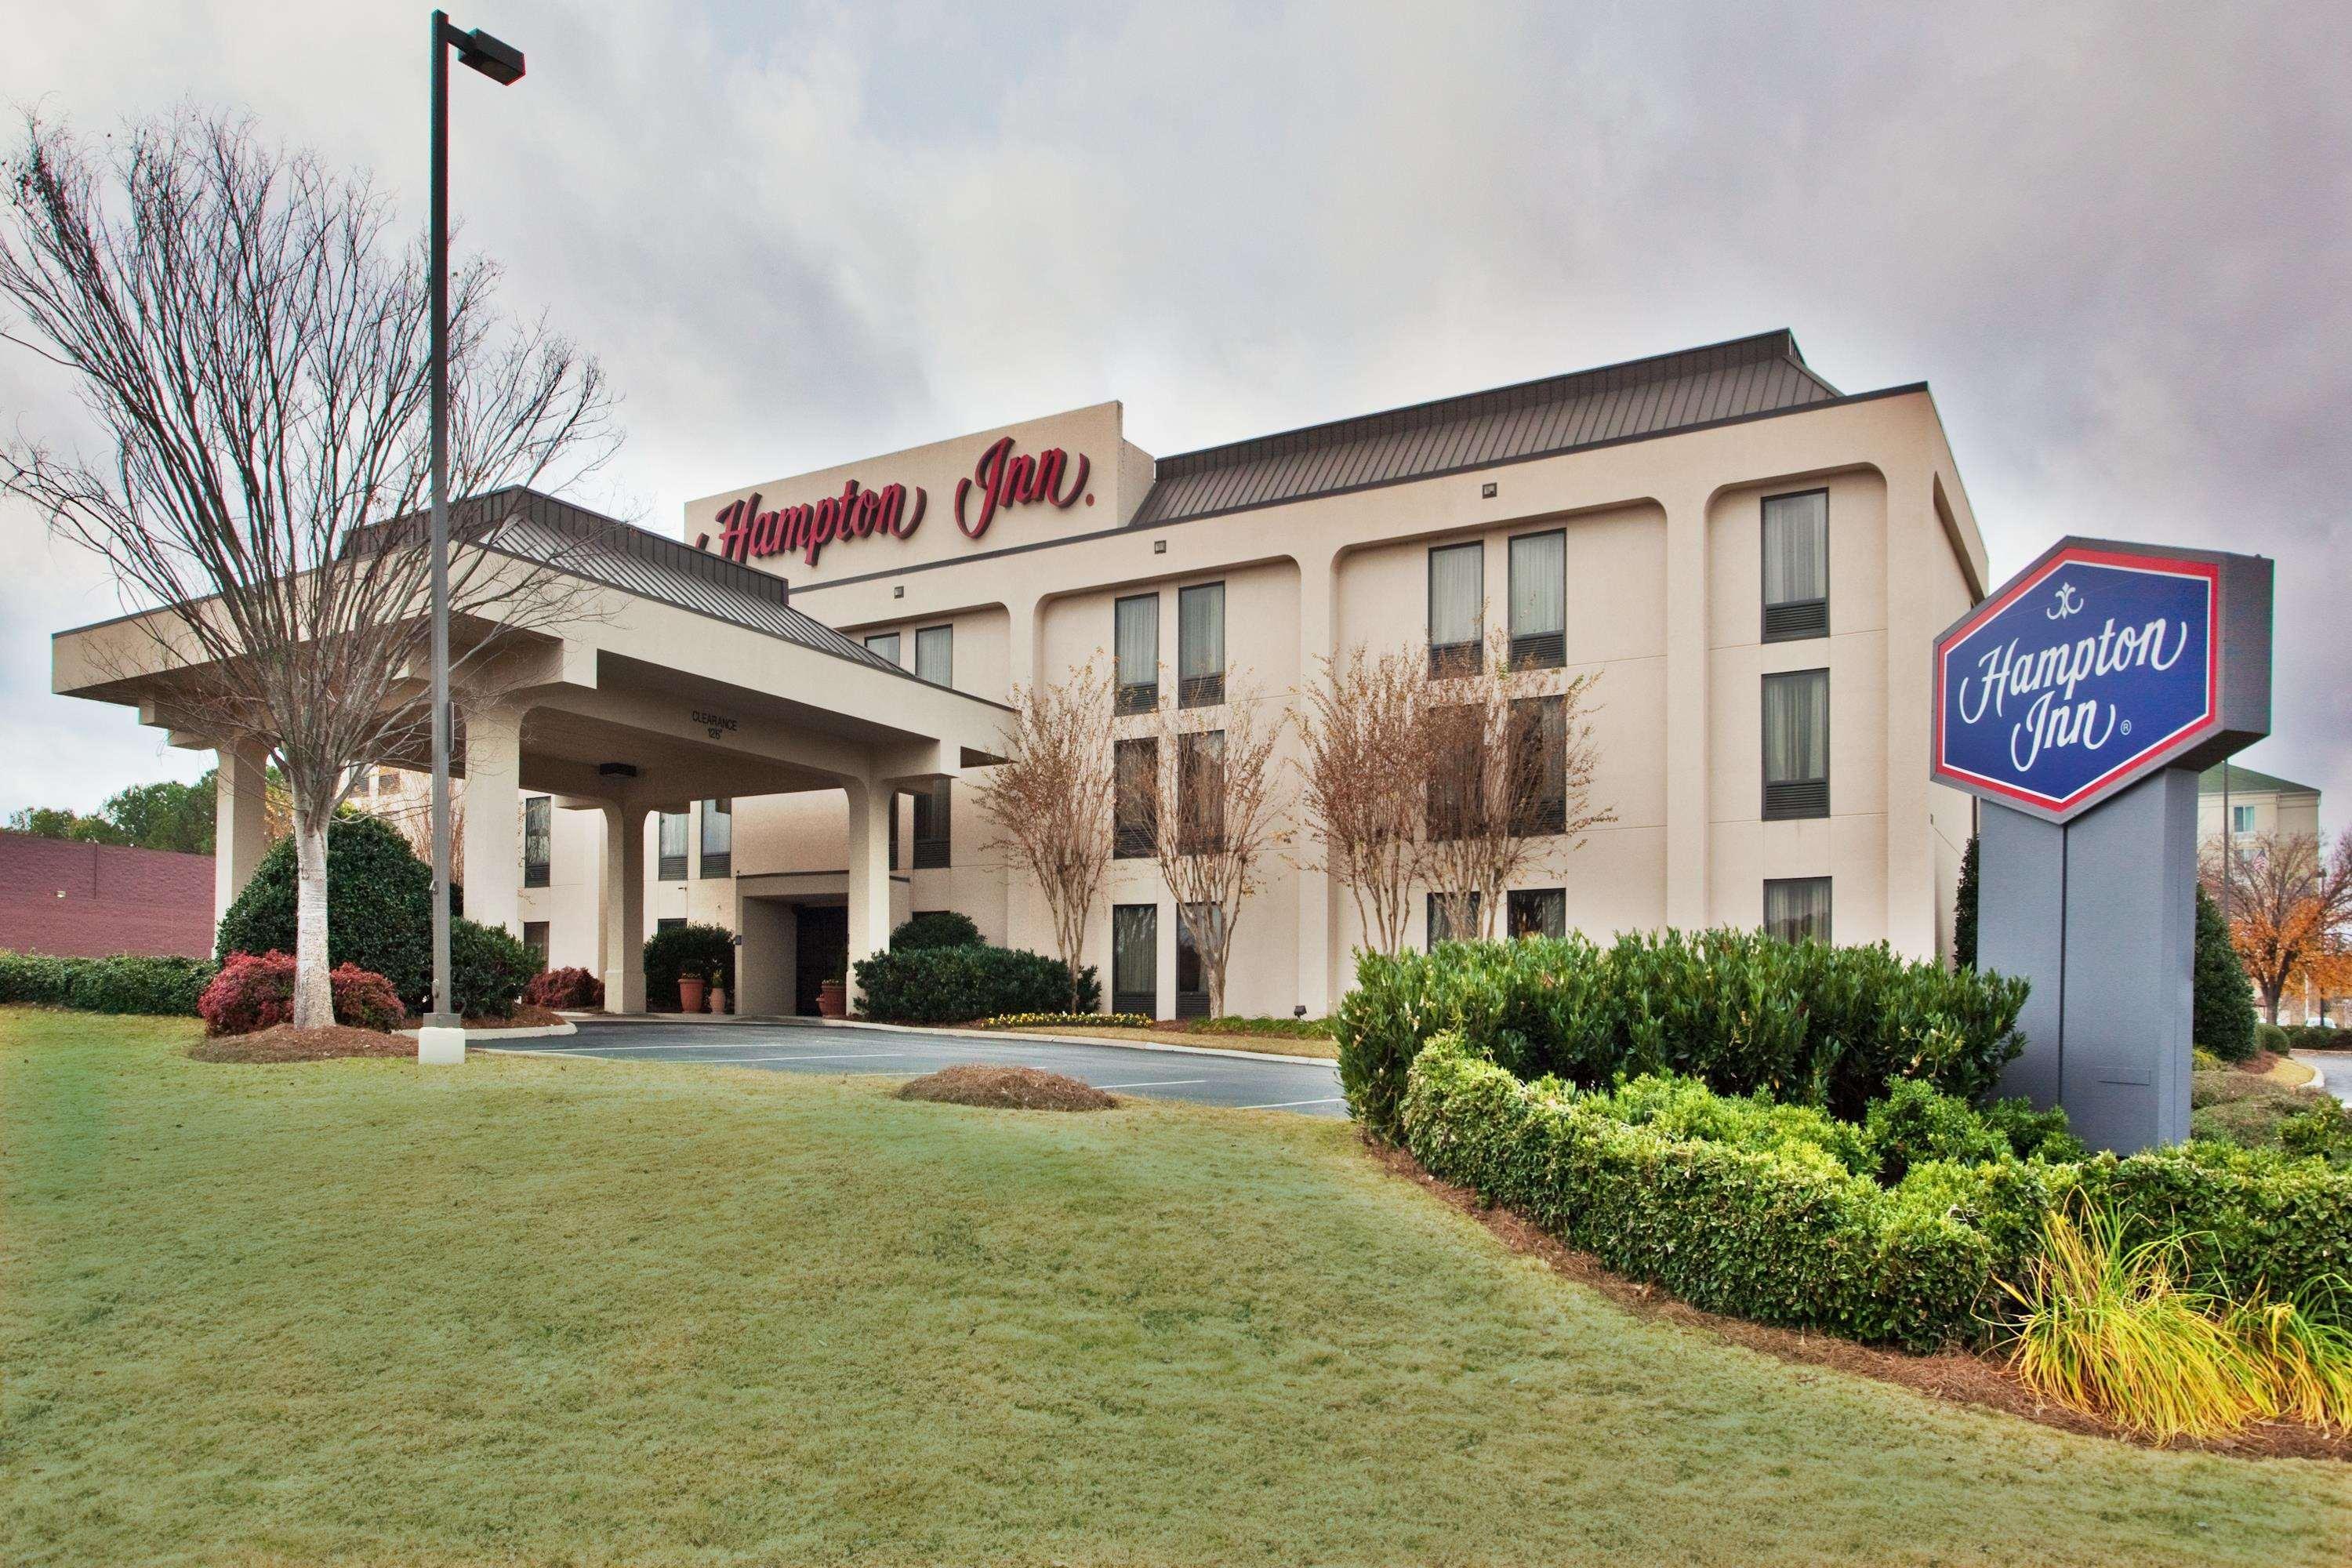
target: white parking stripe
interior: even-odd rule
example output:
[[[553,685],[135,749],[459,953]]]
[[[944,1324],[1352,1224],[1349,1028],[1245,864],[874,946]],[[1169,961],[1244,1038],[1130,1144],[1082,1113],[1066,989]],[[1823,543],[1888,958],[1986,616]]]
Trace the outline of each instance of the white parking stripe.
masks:
[[[1276,1102],[1241,1106],[1235,1109],[1252,1110],[1256,1109],[1284,1109],[1343,1102],[1343,1097],[1325,1097],[1327,1098],[1287,1102]]]
[[[1098,1084],[1091,1086],[1099,1089],[1108,1090],[1152,1087],[1170,1087],[1203,1084],[1211,1080],[1203,1079],[1177,1080],[1154,1080],[1144,1082]]]

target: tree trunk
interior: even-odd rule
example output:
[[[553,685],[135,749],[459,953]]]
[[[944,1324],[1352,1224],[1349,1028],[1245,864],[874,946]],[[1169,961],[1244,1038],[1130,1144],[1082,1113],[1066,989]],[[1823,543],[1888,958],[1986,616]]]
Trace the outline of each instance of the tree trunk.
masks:
[[[2276,1026],[2283,995],[2283,985],[2274,986],[2264,981],[2259,986],[2263,995],[2266,1020],[2270,1025]]]
[[[328,1027],[335,1024],[328,953],[329,934],[326,818],[298,812],[295,829],[298,871],[298,927],[292,1024],[299,1028]]]

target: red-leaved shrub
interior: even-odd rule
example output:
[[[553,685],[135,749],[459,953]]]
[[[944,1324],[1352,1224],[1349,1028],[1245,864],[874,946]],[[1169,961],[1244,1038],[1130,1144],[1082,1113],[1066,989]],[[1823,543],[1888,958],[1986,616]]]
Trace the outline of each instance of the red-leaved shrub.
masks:
[[[283,952],[275,951],[262,954],[232,953],[199,997],[196,1007],[211,1036],[246,1035],[291,1021],[296,960]],[[330,973],[336,1022],[355,1027],[387,1031],[399,1026],[404,1012],[390,980],[346,962]]]
[[[556,1010],[592,1010],[604,1006],[604,986],[601,980],[585,968],[566,967],[542,971],[529,983],[522,994],[524,1004]]]

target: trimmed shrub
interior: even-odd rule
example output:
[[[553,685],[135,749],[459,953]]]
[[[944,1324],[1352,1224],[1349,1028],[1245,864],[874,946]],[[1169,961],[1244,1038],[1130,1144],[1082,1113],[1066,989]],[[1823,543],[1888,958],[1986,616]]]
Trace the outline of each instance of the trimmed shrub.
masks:
[[[860,961],[855,968],[865,1016],[877,1021],[908,1023],[954,1023],[1015,1014],[1067,1014],[1070,978],[1060,959],[1024,951],[983,946],[928,948],[882,953]],[[1101,993],[1095,967],[1087,966],[1079,973],[1078,1012],[1091,1013],[1100,1005]]]
[[[1561,1084],[1525,1084],[1449,1033],[1432,1041],[1412,1066],[1401,1120],[1407,1145],[1427,1170],[1511,1208],[1623,1274],[1661,1283],[1693,1304],[1772,1323],[1811,1328],[1924,1350],[1970,1336],[1991,1284],[1995,1248],[1987,1233],[1955,1213],[1942,1188],[1906,1194],[1849,1173],[1815,1144],[1766,1149],[1676,1136],[1660,1123],[1631,1124]]]
[[[2217,903],[2200,885],[2196,890],[2196,917],[2193,969],[2192,1039],[2224,1060],[2246,1060],[2255,1053],[2257,1016],[2252,986]]]
[[[1859,1120],[1893,1080],[1913,1077],[1966,1100],[1988,1090],[2023,1045],[2014,1026],[2027,993],[2026,982],[1897,959],[1885,945],[1843,948],[1778,942],[1751,931],[1628,933],[1605,950],[1580,937],[1441,945],[1433,953],[1360,954],[1356,984],[1334,1016],[1342,1082],[1352,1113],[1374,1132],[1393,1139],[1409,1068],[1422,1043],[1443,1030],[1459,1030],[1468,1045],[1522,1079],[1551,1074],[1587,1087],[1646,1073],[1687,1073],[1724,1094],[1766,1091],[1777,1100],[1820,1106],[1843,1120]]]
[[[2008,1140],[2012,1152],[2021,1160],[2073,1161],[2087,1156],[2087,1147],[2070,1131],[2067,1115],[2062,1106],[2037,1111],[2029,1100],[2021,1097],[1996,1100],[1976,1107],[1977,1115]]]
[[[1885,1185],[1899,1184],[1914,1164],[1938,1160],[1969,1166],[2011,1156],[2011,1142],[1964,1102],[1916,1080],[1899,1080],[1890,1085],[1887,1097],[1870,1105],[1864,1122],[1868,1142],[1878,1163],[1874,1173]]]
[[[296,960],[283,952],[232,954],[203,991],[196,1006],[210,1036],[244,1035],[291,1021]],[[345,963],[330,972],[336,1023],[386,1032],[401,1024],[402,1002],[386,978]]]
[[[1044,1029],[1061,1026],[1117,1027],[1140,1029],[1150,1029],[1154,1021],[1141,1015],[1109,1013],[1024,1013],[996,1016],[984,1020],[983,1027],[1010,1030]]]
[[[603,1007],[605,991],[602,980],[583,967],[565,967],[543,971],[531,978],[523,990],[522,1000],[531,1005],[556,1010],[590,1010]]]
[[[2280,1033],[2284,1042],[2280,1050],[2340,1051],[2352,1049],[2352,1033],[2340,1028],[2315,1024],[2283,1026]]]
[[[2280,1026],[2265,1022],[2258,1022],[2255,1027],[2255,1044],[2258,1051],[2284,1055],[2290,1048],[2288,1031]]]
[[[411,1010],[424,1012],[430,1002],[432,874],[396,829],[377,817],[358,814],[335,819],[328,829],[328,956],[331,965],[352,964],[386,977]],[[231,953],[293,952],[297,945],[297,872],[295,845],[290,837],[271,847],[220,924],[215,955],[224,963]]]
[[[457,918],[451,925],[451,1004],[461,1018],[505,1018],[512,1016],[539,964],[536,955],[506,929]]]
[[[985,946],[984,939],[972,919],[956,910],[935,910],[917,913],[892,931],[888,946],[893,951],[908,951],[926,948]]]
[[[1327,1039],[1332,1037],[1333,1026],[1329,1018],[1228,1016],[1190,1020],[1182,1026],[1188,1032],[1218,1035],[1230,1035],[1299,1038]]]
[[[215,971],[210,961],[170,956],[121,955],[90,958],[0,952],[0,1002],[29,1003],[111,1014],[194,1016],[198,998]]]
[[[651,1011],[677,1011],[681,1005],[678,984],[681,974],[690,971],[733,993],[735,952],[732,932],[726,927],[709,923],[691,923],[655,932],[644,944],[643,958],[647,1008]]]

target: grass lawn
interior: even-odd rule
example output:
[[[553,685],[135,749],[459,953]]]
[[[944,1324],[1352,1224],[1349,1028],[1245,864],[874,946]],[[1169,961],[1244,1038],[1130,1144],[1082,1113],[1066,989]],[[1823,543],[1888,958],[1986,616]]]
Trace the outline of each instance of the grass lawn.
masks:
[[[1344,1123],[1166,1105],[1069,1117],[896,1102],[878,1080],[545,1058],[482,1058],[455,1071],[380,1060],[264,1068],[189,1062],[187,1024],[0,1009],[1,1560],[10,1563],[2341,1563],[2352,1531],[2352,1470],[2157,1452],[2070,1435],[1735,1349],[1696,1331],[1633,1317],[1503,1248],[1475,1223],[1367,1161]]]

